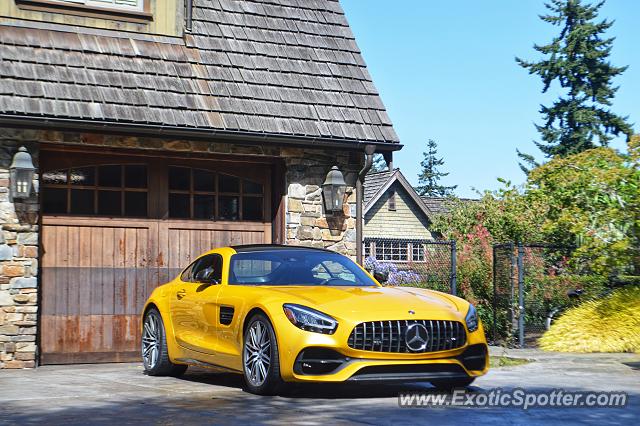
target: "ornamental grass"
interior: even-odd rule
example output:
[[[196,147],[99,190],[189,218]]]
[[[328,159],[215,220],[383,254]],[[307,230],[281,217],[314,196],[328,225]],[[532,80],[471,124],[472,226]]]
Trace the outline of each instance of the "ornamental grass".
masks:
[[[544,350],[566,352],[633,352],[640,353],[640,286],[629,286],[615,291],[603,298],[587,301],[575,307],[569,309],[554,322],[551,327],[539,340],[540,347]]]

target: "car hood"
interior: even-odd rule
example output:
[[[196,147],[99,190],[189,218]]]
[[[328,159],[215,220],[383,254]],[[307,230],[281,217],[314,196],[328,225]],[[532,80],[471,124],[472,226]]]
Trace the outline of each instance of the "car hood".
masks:
[[[321,286],[284,286],[282,287],[269,287],[272,291],[280,293],[282,300],[305,305],[319,310],[333,316],[365,318],[371,315],[379,319],[399,319],[407,317],[416,318],[434,318],[440,316],[448,316],[459,314],[459,308],[452,297],[444,294],[423,289],[404,287],[343,287]],[[411,310],[415,314],[408,314]]]

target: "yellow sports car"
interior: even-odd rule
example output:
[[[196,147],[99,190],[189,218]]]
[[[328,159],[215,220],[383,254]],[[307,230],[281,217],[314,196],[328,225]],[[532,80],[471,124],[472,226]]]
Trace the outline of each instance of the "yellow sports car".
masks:
[[[342,382],[427,381],[440,388],[466,386],[488,370],[488,352],[482,325],[473,306],[464,300],[444,293],[410,287],[384,287],[378,283],[384,278],[375,271],[371,274],[345,256],[326,250],[289,246],[251,245],[215,249],[199,257],[172,281],[157,288],[146,302],[142,317],[142,356],[145,370],[148,375],[181,375],[189,365],[222,367],[243,374],[248,391],[259,394],[275,394],[288,382]]]

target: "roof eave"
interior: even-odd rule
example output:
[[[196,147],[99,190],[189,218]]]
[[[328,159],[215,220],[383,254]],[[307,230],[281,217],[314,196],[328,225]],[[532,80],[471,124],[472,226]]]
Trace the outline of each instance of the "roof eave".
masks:
[[[367,145],[374,145],[377,152],[399,151],[404,146],[396,142],[390,142],[333,138],[298,135],[291,135],[263,132],[254,132],[235,130],[226,130],[210,128],[190,128],[186,127],[104,121],[8,114],[0,113],[0,127],[33,128],[48,130],[63,128],[72,131],[95,132],[136,136],[152,136],[164,138],[181,138],[195,140],[206,140],[227,141],[235,144],[254,145],[266,142],[295,147],[303,147],[328,148],[352,150],[361,150]]]

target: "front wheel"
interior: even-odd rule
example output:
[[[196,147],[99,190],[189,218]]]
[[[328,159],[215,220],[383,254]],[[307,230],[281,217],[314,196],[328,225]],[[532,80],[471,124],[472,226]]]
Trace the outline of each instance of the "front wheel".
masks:
[[[446,379],[434,380],[430,382],[436,389],[441,390],[450,390],[458,388],[462,388],[466,387],[470,385],[474,382],[475,378],[471,378],[455,379]]]
[[[183,374],[187,369],[187,365],[173,364],[169,358],[166,340],[166,333],[161,315],[157,309],[153,308],[146,313],[144,318],[141,349],[144,368],[145,373],[152,376],[172,376],[177,377]]]
[[[250,319],[245,332],[243,350],[243,370],[246,387],[249,392],[261,395],[275,395],[283,389],[284,383],[280,375],[279,356],[277,341],[272,325],[266,316],[262,314],[256,314]]]

